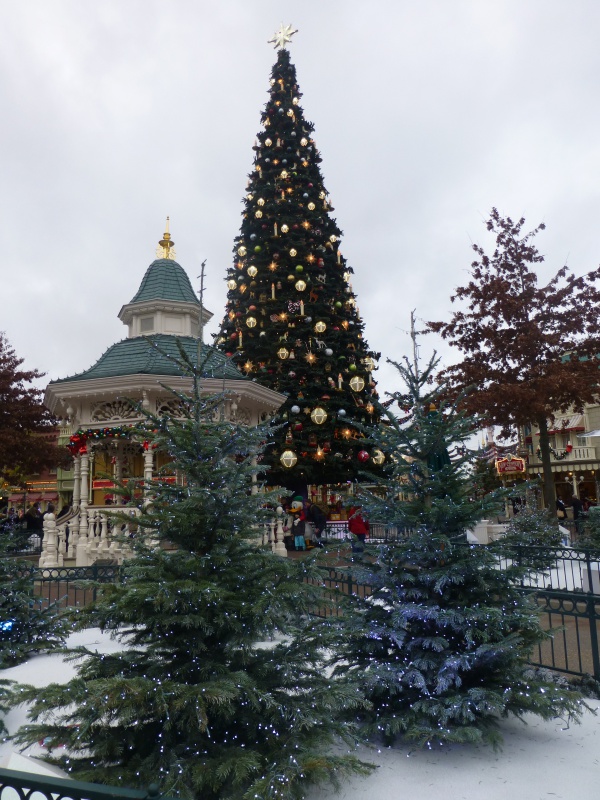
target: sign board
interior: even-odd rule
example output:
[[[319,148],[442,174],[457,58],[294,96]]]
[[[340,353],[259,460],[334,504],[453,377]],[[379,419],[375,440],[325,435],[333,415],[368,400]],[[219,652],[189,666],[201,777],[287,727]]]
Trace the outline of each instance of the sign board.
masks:
[[[525,460],[517,457],[510,457],[496,460],[495,465],[497,471],[499,475],[509,475],[521,473],[525,473]]]

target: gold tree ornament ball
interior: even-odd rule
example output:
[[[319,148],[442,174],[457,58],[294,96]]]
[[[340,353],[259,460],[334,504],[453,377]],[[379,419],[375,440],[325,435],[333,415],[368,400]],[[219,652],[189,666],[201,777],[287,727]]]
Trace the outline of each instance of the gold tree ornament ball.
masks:
[[[316,208],[315,203],[311,202],[307,206],[309,210],[312,211]]]
[[[288,175],[288,174],[287,170],[282,170],[281,174],[280,172],[280,177],[283,179],[287,179]]]
[[[308,145],[308,141],[304,136],[300,141],[300,145],[304,147],[305,147]]]
[[[331,243],[335,243],[337,240],[337,236],[335,235],[331,235],[329,238],[329,239]]]
[[[315,325],[314,328],[315,332],[320,333],[326,332],[325,331],[327,327],[326,323],[322,321],[318,321]]]
[[[289,255],[293,258],[297,256],[297,252],[296,249],[292,248],[289,252]]]
[[[255,218],[259,219],[262,218],[263,214],[263,213],[260,209],[255,212]]]
[[[229,290],[233,290],[236,289],[237,285],[237,283],[235,280],[231,279],[229,280],[228,280],[226,285]]]
[[[246,195],[246,199],[249,201],[252,201],[254,196],[250,193]]]
[[[294,113],[292,109],[289,109],[287,112],[287,116],[292,117],[294,116]]]
[[[319,199],[324,200],[326,197],[326,193],[323,191],[322,190],[319,194]]]
[[[272,140],[269,138],[267,138],[264,143],[266,145],[264,146],[270,147],[272,144]]]
[[[285,450],[280,457],[280,461],[283,466],[289,469],[295,466],[298,460],[296,454],[291,450]]]
[[[277,352],[278,357],[282,360],[283,360],[287,359],[289,355],[289,351],[286,348],[282,347]]]
[[[260,206],[264,206],[265,202],[266,201],[262,198],[260,198],[257,200],[257,204]]]
[[[371,372],[374,371],[375,367],[375,362],[373,358],[369,356],[362,360],[367,371]]]
[[[307,286],[306,282],[302,280],[298,280],[295,285],[296,290],[300,292],[306,291],[305,290]]]
[[[365,382],[363,378],[359,376],[355,376],[350,380],[349,384],[351,388],[354,392],[359,392],[363,390],[365,385]]]
[[[282,226],[281,224],[281,229],[280,229],[282,233],[286,233],[289,232],[289,227],[287,224],[283,224]]]
[[[298,97],[294,97],[292,101],[293,105],[298,105],[299,101]]]
[[[247,273],[250,277],[254,277],[258,274],[258,269],[254,266],[250,266],[247,271]]]
[[[257,319],[251,316],[246,319],[246,325],[250,328],[255,328],[257,324]]]
[[[372,454],[372,460],[374,464],[378,466],[382,465],[385,461],[385,456],[383,452],[379,449],[375,449]]]
[[[321,407],[317,407],[312,410],[310,415],[313,422],[318,425],[322,425],[327,419],[327,412]]]
[[[237,251],[239,255],[243,257],[244,256],[247,254],[247,248],[243,245],[239,247]]]

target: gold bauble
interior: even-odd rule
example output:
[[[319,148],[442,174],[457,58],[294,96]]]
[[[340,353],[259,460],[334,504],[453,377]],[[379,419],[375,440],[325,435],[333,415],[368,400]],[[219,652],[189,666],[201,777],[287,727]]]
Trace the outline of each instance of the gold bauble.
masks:
[[[235,280],[231,279],[229,280],[228,280],[226,285],[229,290],[233,290],[237,288],[237,283]]]
[[[284,467],[288,468],[292,468],[297,462],[297,457],[295,453],[291,450],[285,450],[280,457],[280,461]]]
[[[289,353],[287,349],[283,347],[277,351],[277,353],[278,357],[283,360],[287,359],[289,355]]]
[[[254,266],[250,266],[247,271],[247,274],[252,278],[256,276],[258,272],[258,269]]]
[[[287,116],[292,117],[294,116],[294,113],[292,109],[289,109],[287,112]]]
[[[319,407],[315,407],[312,411],[310,415],[312,420],[315,424],[320,425],[324,423],[327,419],[327,413],[324,408]]]
[[[319,333],[323,333],[326,329],[327,328],[326,323],[322,321],[318,321],[315,325],[314,328],[315,332]]]
[[[259,219],[262,218],[263,214],[264,213],[260,210],[257,210],[255,213],[255,218]]]
[[[312,211],[315,209],[315,205],[313,202],[309,202],[307,207],[308,207],[309,210]]]
[[[383,452],[379,449],[375,449],[372,454],[372,460],[374,464],[379,466],[385,462],[385,456]]]
[[[253,195],[251,194],[247,194],[246,198],[248,201],[252,201],[253,199]]]
[[[359,376],[355,376],[350,380],[349,384],[351,388],[354,392],[359,392],[363,390],[365,385],[365,382],[363,378]]]
[[[300,141],[300,145],[304,147],[307,146],[308,142],[308,141],[304,136]]]
[[[299,101],[298,97],[294,97],[292,101],[293,105],[298,105]]]
[[[297,252],[296,249],[292,248],[291,248],[289,252],[289,255],[293,258],[297,256]]]
[[[247,248],[243,245],[238,248],[238,255],[243,256],[245,256],[247,253]]]
[[[283,224],[280,229],[282,233],[286,233],[289,231],[289,227],[287,224]]]
[[[369,356],[363,359],[363,363],[367,371],[371,372],[374,371],[375,367],[375,362],[373,358]]]
[[[337,236],[333,235],[332,234],[329,238],[330,242],[335,243],[337,240]]]
[[[264,206],[265,202],[266,201],[262,198],[260,198],[257,200],[257,204],[260,206]]]
[[[298,280],[295,285],[296,290],[301,292],[305,290],[307,286],[306,282],[302,280]]]
[[[281,174],[280,172],[280,177],[283,179],[287,179],[288,175],[288,174],[287,170],[282,170]]]
[[[320,199],[324,200],[326,197],[326,193],[323,191],[322,190],[319,194],[319,199]]]
[[[246,319],[246,325],[250,328],[254,328],[257,324],[257,319],[251,316]]]
[[[264,143],[266,145],[264,146],[270,147],[272,144],[272,140],[269,138],[267,138]]]

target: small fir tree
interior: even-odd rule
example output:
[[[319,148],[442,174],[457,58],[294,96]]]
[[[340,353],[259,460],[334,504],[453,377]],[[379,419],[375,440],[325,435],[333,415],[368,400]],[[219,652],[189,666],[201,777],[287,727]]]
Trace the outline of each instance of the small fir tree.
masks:
[[[332,209],[319,166],[321,157],[312,137],[313,125],[305,119],[294,66],[286,49],[281,49],[272,71],[270,95],[261,119],[264,126],[256,138],[254,168],[250,175],[241,229],[234,246],[234,263],[227,274],[228,300],[216,345],[234,360],[240,370],[287,397],[279,412],[284,424],[275,434],[275,445],[265,456],[271,484],[293,488],[306,483],[337,483],[356,477],[369,453],[364,447],[362,429],[378,422],[373,402],[377,395],[372,375],[379,355],[370,350],[363,336],[363,328],[351,282],[352,269],[340,252],[341,231],[331,213]]]
[[[354,599],[355,614],[347,616],[347,640],[339,655],[344,661],[337,672],[360,680],[373,709],[364,716],[369,730],[391,742],[399,734],[422,745],[445,742],[486,742],[496,745],[500,740],[498,718],[532,712],[546,718],[565,713],[579,714],[578,696],[537,676],[526,665],[531,648],[545,638],[535,608],[517,586],[528,567],[513,566],[509,573],[498,570],[495,549],[468,543],[466,533],[479,519],[489,516],[494,497],[476,497],[467,466],[473,455],[464,447],[473,429],[472,421],[457,410],[457,404],[444,401],[445,388],[431,386],[438,360],[434,357],[423,371],[416,360],[396,365],[406,385],[406,393],[393,396],[403,411],[402,419],[389,410],[377,444],[390,456],[387,477],[378,487],[380,496],[364,494],[362,501],[370,516],[406,531],[406,537],[393,543],[368,547],[350,568],[356,579],[372,585],[372,596]]]
[[[34,654],[56,650],[63,646],[68,630],[67,618],[59,612],[57,603],[45,603],[41,597],[36,596],[33,571],[31,563],[17,554],[23,543],[23,532],[16,526],[6,522],[0,534],[0,668],[7,668],[22,663]]]
[[[65,745],[67,756],[57,760],[80,779],[143,787],[157,781],[164,794],[206,800],[261,797],[301,798],[307,784],[328,779],[335,783],[348,771],[368,772],[368,767],[352,756],[331,753],[332,742],[353,742],[353,729],[339,720],[362,701],[354,687],[330,681],[323,673],[322,659],[335,634],[334,626],[311,624],[308,612],[327,603],[320,588],[303,582],[304,577],[318,574],[310,564],[277,557],[260,545],[259,524],[265,519],[268,496],[252,493],[252,478],[269,432],[264,426],[252,429],[220,419],[221,397],[206,399],[177,395],[181,407],[189,410],[189,419],[148,418],[156,432],[153,444],[170,454],[179,483],[160,481],[151,485],[152,505],[142,506],[134,558],[124,564],[121,583],[104,587],[99,604],[82,612],[80,625],[97,625],[114,633],[125,647],[121,652],[100,655],[80,648],[74,655],[83,659],[76,678],[64,685],[19,689],[18,701],[30,703],[33,724],[21,729],[16,739],[24,744],[44,739],[50,749]]]

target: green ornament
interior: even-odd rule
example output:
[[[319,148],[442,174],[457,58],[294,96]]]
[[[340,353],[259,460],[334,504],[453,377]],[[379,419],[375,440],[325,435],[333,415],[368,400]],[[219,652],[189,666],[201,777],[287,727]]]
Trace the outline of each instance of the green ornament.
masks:
[[[343,305],[341,301],[336,301],[335,303],[335,307],[338,308],[342,308]]]
[[[254,248],[254,252],[256,253],[260,253],[262,251],[262,247],[260,245],[256,245]]]
[[[303,265],[298,264],[295,268],[295,271],[298,273],[302,273],[304,269]]]
[[[356,365],[357,364],[351,363],[348,368],[350,372],[355,372],[357,368]]]

